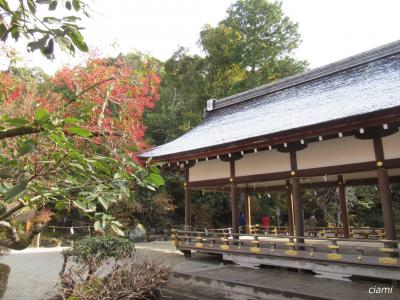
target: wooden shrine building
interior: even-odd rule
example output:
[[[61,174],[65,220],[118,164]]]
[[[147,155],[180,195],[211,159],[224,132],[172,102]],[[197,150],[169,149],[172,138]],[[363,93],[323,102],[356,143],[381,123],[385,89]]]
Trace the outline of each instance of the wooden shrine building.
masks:
[[[268,264],[292,267],[294,262],[303,261],[302,268],[308,268],[320,273],[326,272],[387,278],[400,280],[400,261],[391,194],[390,183],[400,183],[400,40],[372,50],[307,72],[261,86],[245,92],[218,100],[207,100],[206,116],[199,125],[172,142],[157,147],[139,156],[144,160],[150,158],[185,171],[185,229],[176,231],[175,237],[177,248],[186,251],[192,250],[223,254],[225,258],[252,264]],[[238,198],[241,193],[246,202],[246,216],[250,214],[248,210],[249,192],[286,191],[290,227],[286,234],[255,234],[249,230],[239,234]],[[379,239],[354,239],[349,225],[345,188],[356,185],[377,185],[382,209],[384,229]],[[303,206],[301,196],[301,189],[337,187],[340,204],[342,229],[333,237],[320,236],[314,237],[305,235]],[[230,232],[208,232],[196,231],[191,228],[191,189],[207,189],[231,192],[232,228]],[[326,267],[326,261],[341,267],[334,272]]]

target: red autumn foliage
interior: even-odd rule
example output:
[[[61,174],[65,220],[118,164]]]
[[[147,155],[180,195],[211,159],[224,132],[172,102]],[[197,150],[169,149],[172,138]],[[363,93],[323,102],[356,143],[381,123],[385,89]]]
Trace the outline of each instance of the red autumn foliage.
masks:
[[[93,142],[110,146],[109,149],[133,149],[128,146],[135,145],[139,151],[147,147],[144,140],[145,128],[143,121],[145,109],[154,108],[155,102],[159,99],[158,88],[160,80],[153,67],[144,61],[141,70],[134,69],[120,58],[112,61],[108,59],[91,59],[84,65],[71,68],[64,67],[51,78],[48,90],[37,93],[32,93],[32,89],[26,88],[27,84],[9,74],[4,73],[0,74],[0,87],[6,91],[8,96],[3,100],[3,111],[16,115],[16,110],[25,117],[32,119],[34,111],[39,107],[45,108],[51,112],[58,112],[63,117],[76,117],[82,121],[79,126],[104,136],[92,138]],[[134,151],[127,150],[130,154],[134,159]],[[30,103],[25,103],[25,99],[32,99]]]

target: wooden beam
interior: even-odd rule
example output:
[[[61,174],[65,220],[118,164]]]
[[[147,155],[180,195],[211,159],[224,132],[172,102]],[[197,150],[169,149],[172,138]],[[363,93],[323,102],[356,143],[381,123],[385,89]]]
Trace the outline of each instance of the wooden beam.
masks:
[[[293,202],[294,212],[295,232],[296,236],[304,236],[304,219],[303,204],[301,198],[300,182],[297,173],[297,161],[296,152],[292,151],[294,152],[290,152],[291,176],[292,196]],[[303,243],[305,239],[297,239],[297,243]]]
[[[226,185],[230,184],[230,179],[228,178],[221,178],[217,179],[213,179],[196,181],[189,182],[188,185],[190,187],[194,187],[192,188],[199,187],[217,187]]]
[[[300,177],[309,177],[329,175],[334,175],[350,173],[369,171],[376,169],[376,165],[374,161],[366,162],[348,164],[342,165],[313,168],[298,170],[296,174]],[[399,163],[400,166],[400,160]]]
[[[190,228],[191,226],[191,190],[189,186],[188,187],[189,177],[189,168],[187,165],[185,168],[185,185],[184,189],[185,193],[185,227]]]
[[[242,187],[238,187],[238,191],[245,191],[247,190],[257,192],[286,192],[286,185],[277,185],[275,186],[258,186],[255,188],[248,187],[244,188]],[[301,186],[302,189],[311,189],[332,188],[336,188],[338,185],[338,181],[334,180],[336,181],[318,182],[302,183]],[[345,181],[346,186],[378,185],[378,180],[376,176],[375,178],[371,178],[351,179]],[[203,189],[213,190],[221,192],[230,192],[230,187],[228,184],[225,186],[210,186],[206,185],[202,186],[199,181],[199,185],[191,189],[194,190],[205,190]],[[389,176],[389,183],[400,183],[400,176]],[[225,180],[229,182],[229,179]]]
[[[365,162],[348,164],[343,165],[322,167],[297,170],[296,173],[298,177],[314,177],[328,175],[334,175],[368,171],[374,171],[377,170],[376,161]],[[285,180],[291,177],[290,171],[268,173],[235,177],[235,182],[239,184],[242,183],[252,183],[279,180]],[[215,179],[196,181],[188,182],[188,187],[214,187],[223,186],[229,184],[229,178],[221,178]],[[400,158],[394,158],[396,159],[382,160],[387,169],[400,168]],[[336,183],[332,183],[333,187]]]
[[[292,236],[294,236],[294,225],[293,210],[292,193],[291,189],[290,180],[287,180],[286,182],[287,198],[286,205],[287,203],[288,215],[288,222],[289,234]]]
[[[242,153],[231,153],[229,157],[229,154],[221,155],[220,158],[221,161],[227,162],[239,160],[244,157],[240,154]]]
[[[398,132],[398,125],[394,126],[391,126],[386,129],[383,128],[383,126],[379,126],[367,128],[364,129],[364,133],[357,132],[355,135],[356,138],[361,139],[370,139],[389,136]]]
[[[376,164],[378,168],[377,172],[378,174],[378,179],[379,193],[380,197],[384,224],[386,239],[395,240],[396,238],[396,232],[395,228],[393,208],[389,181],[388,172],[384,167],[384,153],[382,140],[381,136],[373,139],[376,160]]]
[[[242,176],[240,176],[236,177],[236,182],[239,183],[251,183],[256,182],[271,181],[285,179],[290,177],[290,171],[283,171],[285,172],[280,172],[261,174]]]
[[[286,143],[286,147],[285,148],[285,144],[280,144],[276,147],[278,152],[287,153],[289,153],[295,151],[299,151],[304,149],[307,148],[307,144],[306,143],[302,144],[300,141],[296,141],[294,142]]]
[[[238,195],[237,186],[235,180],[235,161],[231,159],[230,164],[230,184],[231,202],[232,222],[233,233],[239,233],[238,218],[239,218],[238,209]]]
[[[338,193],[340,205],[340,209],[341,213],[340,215],[343,228],[344,237],[346,238],[350,238],[350,228],[348,214],[347,204],[345,190],[345,186],[344,182],[343,177],[344,176],[340,175],[338,177]]]
[[[365,162],[348,164],[343,165],[322,167],[297,170],[296,173],[298,177],[314,177],[328,175],[334,175],[368,171],[375,171],[377,168],[376,161]],[[280,180],[285,180],[290,177],[290,171],[285,171],[283,172],[267,173],[261,174],[242,176],[235,177],[236,183],[250,183]],[[229,183],[229,178],[218,178],[220,179],[215,179],[196,181],[189,182],[189,187],[204,187],[223,186]],[[387,169],[400,168],[400,157],[395,159],[383,160],[383,163]]]

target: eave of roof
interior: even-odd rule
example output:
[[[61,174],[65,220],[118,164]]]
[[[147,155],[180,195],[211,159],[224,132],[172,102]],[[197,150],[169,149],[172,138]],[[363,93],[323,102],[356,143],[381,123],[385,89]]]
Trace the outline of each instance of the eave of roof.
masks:
[[[193,160],[197,158],[213,157],[220,155],[255,149],[258,149],[279,144],[288,143],[310,138],[335,134],[357,130],[361,128],[365,128],[377,126],[384,124],[398,123],[400,119],[400,105],[397,107],[374,112],[326,122],[279,132],[245,139],[229,143],[221,144],[209,147],[200,148],[195,150],[178,152],[172,154],[153,157],[152,156],[140,155],[138,157],[144,160],[150,158],[155,162],[163,161],[166,162],[172,162],[189,160]]]

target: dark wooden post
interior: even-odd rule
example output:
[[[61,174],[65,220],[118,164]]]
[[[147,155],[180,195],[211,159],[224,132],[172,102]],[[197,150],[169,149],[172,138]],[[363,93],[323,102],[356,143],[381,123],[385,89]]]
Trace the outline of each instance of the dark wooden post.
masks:
[[[232,225],[233,233],[239,233],[238,218],[239,218],[238,211],[237,186],[235,180],[235,160],[231,159],[233,160],[230,160],[230,183],[231,203],[232,221]]]
[[[287,180],[286,182],[287,194],[287,199],[288,217],[288,226],[289,234],[292,236],[294,236],[294,228],[293,211],[292,198],[292,194],[290,180]]]
[[[250,229],[251,223],[251,213],[250,198],[249,194],[247,191],[243,193],[244,207],[245,218],[246,226],[246,233],[251,233],[251,227]]]
[[[185,188],[184,186],[185,194],[185,226],[187,230],[190,230],[191,224],[191,190],[189,186],[188,187],[189,181],[189,166],[185,166],[185,184],[184,182]]]
[[[350,238],[350,228],[348,214],[347,204],[345,190],[345,188],[346,190],[342,174],[338,176],[338,193],[340,205],[340,209],[341,213],[340,215],[343,228],[344,237],[346,238]]]
[[[394,221],[393,210],[388,172],[384,167],[384,153],[382,141],[382,137],[377,137],[373,139],[376,160],[378,180],[379,192],[381,203],[383,217],[383,221],[385,230],[385,235],[386,239],[396,240],[396,234]]]
[[[294,212],[295,226],[295,235],[303,237],[304,235],[304,222],[303,205],[301,199],[300,181],[298,177],[296,177],[297,165],[297,161],[296,152],[292,151],[290,152],[291,174],[292,178],[291,179],[292,192]],[[297,242],[302,243],[304,242],[304,239],[297,239]]]

